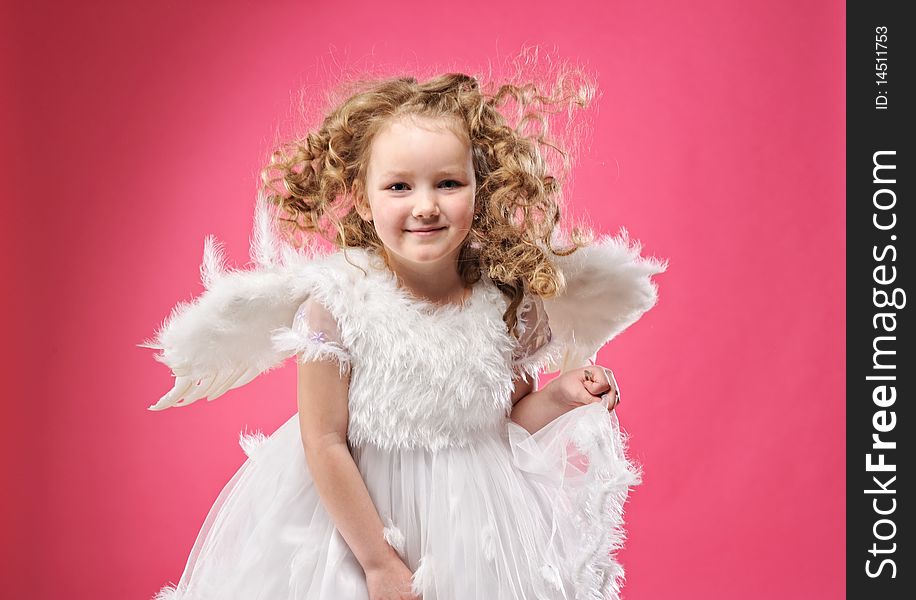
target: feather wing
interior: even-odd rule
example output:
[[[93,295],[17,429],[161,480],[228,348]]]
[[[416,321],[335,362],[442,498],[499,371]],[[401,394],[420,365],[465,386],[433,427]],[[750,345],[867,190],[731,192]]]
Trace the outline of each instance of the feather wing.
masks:
[[[622,227],[618,236],[600,236],[594,244],[562,257],[551,257],[555,264],[563,273],[566,284],[565,292],[555,297],[543,299],[552,335],[553,351],[545,354],[551,357],[545,367],[545,372],[566,371],[592,363],[599,349],[636,321],[658,301],[657,285],[651,280],[651,276],[664,272],[668,266],[668,261],[640,255],[642,248],[639,241],[631,243],[627,230]]]
[[[206,291],[191,302],[179,302],[151,338],[137,346],[159,350],[154,358],[170,368],[175,379],[172,388],[148,409],[155,410],[188,405],[202,398],[214,400],[229,390],[243,386],[262,373],[278,366],[295,353],[295,349],[278,347],[272,339],[272,333],[289,327],[297,308],[308,295],[297,275],[297,267],[315,257],[314,247],[305,253],[281,247],[272,226],[272,209],[261,195],[257,201],[251,253],[254,268],[247,270],[226,270],[222,246],[210,235],[205,241],[201,278]]]

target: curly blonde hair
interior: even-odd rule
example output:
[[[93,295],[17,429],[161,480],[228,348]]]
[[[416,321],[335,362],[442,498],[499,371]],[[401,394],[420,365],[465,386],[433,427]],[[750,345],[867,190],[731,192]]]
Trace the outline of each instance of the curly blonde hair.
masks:
[[[382,127],[394,118],[406,115],[446,119],[465,132],[470,143],[477,186],[472,227],[459,251],[456,269],[467,286],[479,280],[483,269],[510,302],[503,316],[509,334],[517,337],[517,311],[526,290],[546,298],[560,293],[565,285],[562,274],[551,261],[548,252],[563,257],[592,242],[593,234],[588,227],[576,226],[567,235],[569,246],[561,249],[553,248],[554,232],[559,229],[562,185],[571,165],[571,152],[550,136],[550,118],[565,113],[568,124],[575,109],[589,106],[597,87],[586,77],[573,77],[564,72],[548,89],[535,83],[502,83],[491,94],[482,90],[476,78],[462,73],[447,73],[421,83],[411,76],[354,83],[347,98],[327,113],[320,127],[275,149],[260,176],[267,200],[278,207],[283,234],[294,238],[317,234],[341,249],[356,247],[374,249],[390,268],[389,258],[371,222],[361,219],[354,207],[365,200],[365,180],[371,143]]]

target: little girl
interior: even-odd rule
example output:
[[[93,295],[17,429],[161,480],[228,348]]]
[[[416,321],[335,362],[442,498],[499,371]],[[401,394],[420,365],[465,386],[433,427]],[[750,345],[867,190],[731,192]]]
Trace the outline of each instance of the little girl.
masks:
[[[650,277],[665,270],[668,263],[640,256],[640,244],[631,245],[626,234],[594,240],[579,227],[567,235],[559,230],[560,168],[553,167],[548,152],[558,147],[547,135],[548,114],[588,102],[590,91],[505,84],[489,94],[470,75],[448,74],[420,83],[409,77],[370,82],[327,114],[319,129],[278,149],[264,172],[264,191],[258,203],[252,257],[257,267],[249,271],[225,270],[220,247],[208,237],[202,271],[206,291],[192,303],[179,303],[148,346],[176,377],[174,388],[150,409],[159,410],[217,397],[296,355],[298,372],[298,412],[270,436],[241,436],[248,459],[220,493],[203,525],[179,583],[159,590],[156,600],[617,599],[624,571],[613,557],[623,540],[622,513],[629,486],[639,483],[639,470],[629,463],[614,411],[620,395],[610,370],[592,363],[598,350],[655,304],[658,292]],[[321,235],[338,249],[329,253],[288,241]],[[560,370],[562,374],[538,390],[536,374]],[[505,113],[510,103],[522,117],[514,127]]]

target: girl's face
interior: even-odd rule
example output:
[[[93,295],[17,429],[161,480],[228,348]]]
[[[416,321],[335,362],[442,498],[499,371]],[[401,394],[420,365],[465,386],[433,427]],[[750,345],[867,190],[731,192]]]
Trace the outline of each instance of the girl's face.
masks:
[[[454,268],[459,250],[472,225],[476,184],[470,145],[450,128],[447,120],[412,116],[408,118],[396,118],[385,125],[376,135],[371,146],[365,185],[368,207],[361,203],[357,210],[364,219],[371,220],[392,261],[406,266],[425,270],[432,266]]]

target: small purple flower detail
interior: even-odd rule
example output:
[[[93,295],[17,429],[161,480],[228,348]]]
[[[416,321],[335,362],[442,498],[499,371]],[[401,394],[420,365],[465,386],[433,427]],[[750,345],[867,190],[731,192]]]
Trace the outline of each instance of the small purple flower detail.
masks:
[[[318,343],[327,343],[327,337],[324,331],[315,331],[309,335],[309,340]]]

